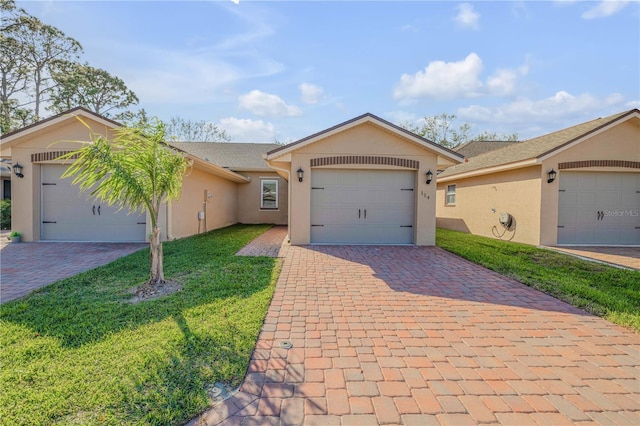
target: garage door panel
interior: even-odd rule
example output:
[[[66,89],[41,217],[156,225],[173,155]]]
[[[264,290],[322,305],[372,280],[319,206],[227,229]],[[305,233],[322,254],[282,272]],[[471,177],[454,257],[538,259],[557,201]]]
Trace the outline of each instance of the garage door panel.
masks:
[[[592,207],[596,201],[597,197],[597,193],[594,191],[577,191],[576,196],[576,205],[584,207]]]
[[[640,245],[640,239],[640,204],[640,173],[588,172],[562,172],[560,178],[560,189],[558,203],[558,244],[575,244]]]
[[[413,225],[414,205],[414,190],[415,172],[406,171],[356,170],[328,169],[317,169],[312,171],[311,188],[325,188],[311,190],[311,225],[324,225],[311,227],[311,241],[315,243],[376,244],[405,244],[413,242],[413,228],[402,228]]]
[[[42,240],[64,241],[145,242],[146,224],[146,214],[139,212],[130,213],[127,209],[118,210],[117,206],[109,206],[96,200],[87,193],[80,192],[77,186],[71,184],[71,180],[61,178],[66,166],[56,165],[41,165],[41,195],[42,215],[41,236]]]

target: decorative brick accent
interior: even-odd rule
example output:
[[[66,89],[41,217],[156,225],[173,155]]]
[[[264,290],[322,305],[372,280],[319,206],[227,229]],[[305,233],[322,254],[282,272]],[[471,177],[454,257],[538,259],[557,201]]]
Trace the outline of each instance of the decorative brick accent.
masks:
[[[37,162],[50,161],[58,159],[61,155],[62,156],[70,153],[74,151],[50,151],[46,152],[35,153],[31,155],[31,163]],[[72,159],[78,158],[75,154]]]
[[[419,169],[419,161],[409,159],[393,157],[367,156],[335,156],[333,157],[324,157],[311,159],[311,167],[337,165],[358,164],[381,165],[386,165],[410,168],[415,169]]]
[[[629,168],[640,169],[640,162],[633,161],[615,160],[586,160],[584,161],[579,161],[567,162],[559,163],[558,168],[561,170],[566,169],[570,169],[592,167],[616,167]]]

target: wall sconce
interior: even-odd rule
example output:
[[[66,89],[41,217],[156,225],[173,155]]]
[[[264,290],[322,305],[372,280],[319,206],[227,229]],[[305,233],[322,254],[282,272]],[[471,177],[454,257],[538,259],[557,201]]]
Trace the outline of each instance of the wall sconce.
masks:
[[[303,169],[300,167],[297,171],[298,181],[301,182],[303,181],[303,177],[304,173]]]
[[[24,176],[22,172],[23,170],[23,166],[18,163],[16,163],[13,167],[14,174],[20,178],[23,178]]]
[[[550,183],[552,183],[555,179],[557,174],[555,170],[552,168],[548,173],[548,178],[547,182]]]
[[[426,172],[426,184],[430,184],[432,180],[433,176],[433,174],[430,169]]]

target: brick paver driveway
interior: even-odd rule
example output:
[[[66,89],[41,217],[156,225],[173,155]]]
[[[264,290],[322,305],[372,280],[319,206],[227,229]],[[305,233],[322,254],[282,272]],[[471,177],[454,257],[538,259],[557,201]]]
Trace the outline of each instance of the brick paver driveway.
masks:
[[[51,242],[33,242],[35,243],[0,244],[0,304],[27,295],[32,291],[52,283],[56,281],[105,264],[148,246],[148,244],[126,243],[73,243]]]
[[[495,423],[518,425],[537,424],[640,424],[640,336],[434,247],[319,246],[289,248],[271,305],[244,382],[237,394],[191,422],[191,424],[288,424],[346,425],[405,424],[409,425]],[[280,348],[291,341],[292,349]]]

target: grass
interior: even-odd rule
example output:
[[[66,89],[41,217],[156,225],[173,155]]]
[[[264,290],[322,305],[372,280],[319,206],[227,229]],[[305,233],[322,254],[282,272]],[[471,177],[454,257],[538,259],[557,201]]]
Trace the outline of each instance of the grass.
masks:
[[[219,381],[236,387],[242,380],[274,290],[279,266],[275,259],[260,257],[237,257],[233,254],[251,240],[267,230],[269,226],[234,226],[164,244],[166,278],[182,282],[183,291],[157,300],[131,304],[129,290],[145,281],[148,274],[148,250],[143,250],[101,267],[52,284],[23,299],[0,306],[0,417],[4,425],[86,424],[182,424],[208,407],[207,386]]]
[[[436,244],[444,249],[501,274],[507,276],[619,325],[631,328],[640,333],[640,271],[627,270],[584,260],[568,255],[528,245],[502,241],[464,233],[437,228]]]

